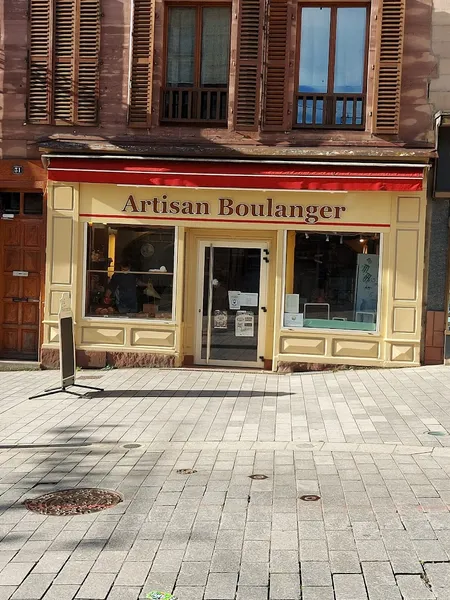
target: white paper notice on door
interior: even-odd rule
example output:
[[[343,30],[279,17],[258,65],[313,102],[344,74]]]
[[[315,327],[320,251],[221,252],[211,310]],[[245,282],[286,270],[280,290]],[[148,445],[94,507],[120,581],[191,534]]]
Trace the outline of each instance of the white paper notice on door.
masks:
[[[213,328],[216,329],[227,329],[228,323],[227,311],[223,311],[217,310],[215,312],[214,310],[213,321]]]
[[[228,291],[229,305],[230,310],[239,310],[241,306],[240,299],[241,294],[240,291]]]
[[[253,313],[248,312],[248,313],[236,315],[235,324],[235,337],[254,337],[254,317]]]
[[[257,307],[258,305],[258,293],[251,293],[241,292],[240,295],[240,306],[243,307],[243,306],[250,307]]]

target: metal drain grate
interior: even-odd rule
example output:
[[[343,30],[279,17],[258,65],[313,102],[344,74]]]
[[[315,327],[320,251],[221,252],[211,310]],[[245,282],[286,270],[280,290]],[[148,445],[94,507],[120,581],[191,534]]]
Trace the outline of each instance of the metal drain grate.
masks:
[[[124,501],[122,495],[114,491],[95,488],[74,488],[48,493],[33,499],[26,499],[23,503],[26,507],[30,511],[45,515],[64,516],[95,513],[114,506]]]
[[[300,500],[307,501],[316,501],[320,500],[320,496],[316,495],[308,494],[310,495],[304,495],[300,497]]]
[[[249,478],[253,480],[263,480],[268,479],[268,476],[263,474],[254,474],[249,476]]]
[[[187,474],[185,475],[197,473],[197,471],[193,469],[189,469],[185,468],[187,469],[177,469],[176,473],[177,472],[179,474]]]

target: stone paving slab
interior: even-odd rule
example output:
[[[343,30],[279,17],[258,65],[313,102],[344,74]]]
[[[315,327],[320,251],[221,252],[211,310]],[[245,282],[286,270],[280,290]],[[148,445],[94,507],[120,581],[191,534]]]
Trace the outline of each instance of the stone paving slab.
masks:
[[[106,392],[80,398],[61,395],[30,401],[26,397],[58,383],[56,372],[0,372],[0,600],[137,600],[153,590],[175,593],[180,600],[440,600],[450,595],[450,435],[429,435],[428,431],[447,434],[450,429],[450,370],[444,367],[397,370],[360,370],[286,376],[238,372],[140,369],[88,372]],[[103,512],[69,517],[49,517],[25,511],[23,499],[70,487],[101,487],[121,491],[125,501]],[[254,472],[268,476],[263,480],[248,479]],[[312,493],[321,497],[316,501],[301,500]],[[183,475],[178,469],[192,469],[197,472]]]

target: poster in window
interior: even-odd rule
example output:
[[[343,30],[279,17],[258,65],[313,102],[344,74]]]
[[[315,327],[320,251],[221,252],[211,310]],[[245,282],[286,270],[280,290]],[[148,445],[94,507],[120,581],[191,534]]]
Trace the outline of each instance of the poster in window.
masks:
[[[237,313],[235,321],[235,337],[254,337],[254,314],[250,312],[246,312]]]
[[[378,291],[379,256],[374,254],[359,254],[357,258],[357,277],[355,295],[355,312],[371,312],[375,313],[377,309]]]

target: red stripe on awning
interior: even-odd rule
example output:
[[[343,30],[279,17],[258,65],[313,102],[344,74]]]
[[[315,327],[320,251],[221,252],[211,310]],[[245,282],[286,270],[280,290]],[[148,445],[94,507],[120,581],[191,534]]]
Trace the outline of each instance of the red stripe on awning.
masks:
[[[70,182],[151,186],[164,187],[262,189],[294,191],[300,190],[347,191],[421,191],[423,184],[423,169],[418,167],[399,167],[333,166],[328,167],[309,165],[270,165],[263,164],[179,162],[83,159],[51,159],[49,169],[49,180],[57,182]]]

